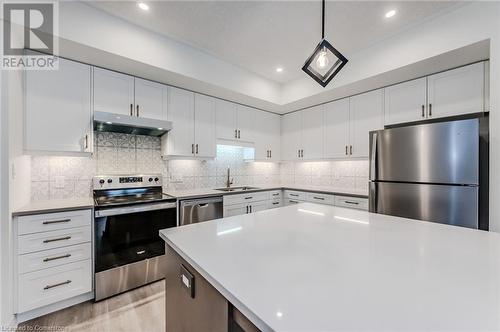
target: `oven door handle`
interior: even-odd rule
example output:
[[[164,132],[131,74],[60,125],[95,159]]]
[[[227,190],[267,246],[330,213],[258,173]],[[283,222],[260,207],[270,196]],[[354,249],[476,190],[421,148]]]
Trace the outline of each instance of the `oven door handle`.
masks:
[[[176,208],[176,202],[169,202],[167,203],[145,204],[137,206],[131,206],[114,208],[99,210],[95,210],[95,217],[102,217],[119,215],[157,210],[168,209]]]

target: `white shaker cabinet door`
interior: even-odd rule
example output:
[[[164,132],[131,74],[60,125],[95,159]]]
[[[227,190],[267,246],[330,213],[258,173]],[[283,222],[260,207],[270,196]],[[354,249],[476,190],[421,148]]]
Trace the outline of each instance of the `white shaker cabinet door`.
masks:
[[[349,153],[351,157],[368,157],[369,151],[369,132],[375,130],[383,129],[383,90],[381,89],[350,97],[350,142]]]
[[[195,117],[194,121],[195,135],[195,155],[198,157],[215,158],[216,154],[216,118],[215,99],[211,97],[199,94],[195,94]]]
[[[281,149],[282,159],[287,161],[299,159],[299,151],[301,143],[302,113],[300,112],[293,112],[282,116],[281,131],[282,129],[281,142]]]
[[[194,93],[189,91],[171,87],[169,88],[168,105],[168,118],[172,123],[173,127],[167,134],[162,137],[162,141],[166,139],[167,152],[163,154],[174,156],[194,156],[195,149],[194,134]]]
[[[249,213],[249,205],[247,204],[238,204],[234,205],[224,206],[223,215],[224,218],[230,217],[232,216],[241,215]]]
[[[237,105],[231,102],[219,99],[216,99],[216,130],[217,138],[220,139],[233,140],[237,139],[237,123],[236,119],[237,113]]]
[[[349,153],[349,98],[346,98],[331,102],[325,105],[324,124],[324,158],[344,158],[348,157]]]
[[[132,76],[112,71],[94,67],[94,111],[114,113],[133,116],[135,114],[134,105],[134,77]]]
[[[255,114],[257,110],[247,106],[238,105],[237,110],[237,118],[238,140],[249,142],[254,142],[255,137],[254,136]]]
[[[138,78],[135,78],[135,106],[134,115],[139,117],[162,120],[167,120],[167,86],[162,84]]]
[[[471,113],[481,112],[485,110],[484,67],[484,62],[478,63],[439,73],[428,77],[428,118],[436,118]]]
[[[384,102],[385,116],[385,125],[395,124],[423,120],[426,118],[426,108],[427,80],[425,77],[387,87],[384,92],[385,104]]]
[[[25,126],[25,149],[32,151],[65,152],[92,152],[92,129],[91,92],[91,66],[63,59],[58,59],[59,65],[59,70],[35,71],[26,71],[26,84],[25,99],[26,103]]]
[[[306,160],[310,160],[321,159],[323,156],[323,123],[324,107],[321,105],[301,111],[302,115],[301,156],[301,159]]]
[[[270,152],[272,124],[272,114],[270,113],[257,111],[255,115],[255,128],[254,132],[255,152],[254,159],[263,161],[270,160]]]
[[[268,116],[269,126],[268,124],[269,136],[269,140],[270,160],[273,161],[280,161],[281,159],[281,116],[279,115],[269,113]],[[256,124],[257,126],[260,124]]]

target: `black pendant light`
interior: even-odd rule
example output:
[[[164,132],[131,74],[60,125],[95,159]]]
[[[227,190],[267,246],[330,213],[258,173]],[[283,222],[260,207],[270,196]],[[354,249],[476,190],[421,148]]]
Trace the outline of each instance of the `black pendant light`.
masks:
[[[325,26],[325,0],[322,0],[322,38],[319,44],[317,45],[312,54],[306,61],[301,69],[305,72],[321,85],[325,87],[342,68],[349,61],[324,38]]]

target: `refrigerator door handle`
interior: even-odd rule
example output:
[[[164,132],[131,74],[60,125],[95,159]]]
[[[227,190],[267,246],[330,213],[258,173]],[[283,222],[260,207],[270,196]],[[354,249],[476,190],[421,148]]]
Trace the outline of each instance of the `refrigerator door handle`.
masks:
[[[376,180],[376,162],[377,148],[378,134],[379,133],[375,132],[372,135],[371,145],[370,162],[370,175],[369,180],[371,181]]]
[[[375,182],[370,182],[369,185],[369,212],[375,213],[379,212],[377,210],[377,183]]]

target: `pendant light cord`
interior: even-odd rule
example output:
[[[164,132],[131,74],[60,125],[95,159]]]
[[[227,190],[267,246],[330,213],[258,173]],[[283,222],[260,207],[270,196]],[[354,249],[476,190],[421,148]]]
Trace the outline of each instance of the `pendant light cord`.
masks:
[[[325,31],[325,1],[327,0],[322,0],[322,39],[324,39]]]

